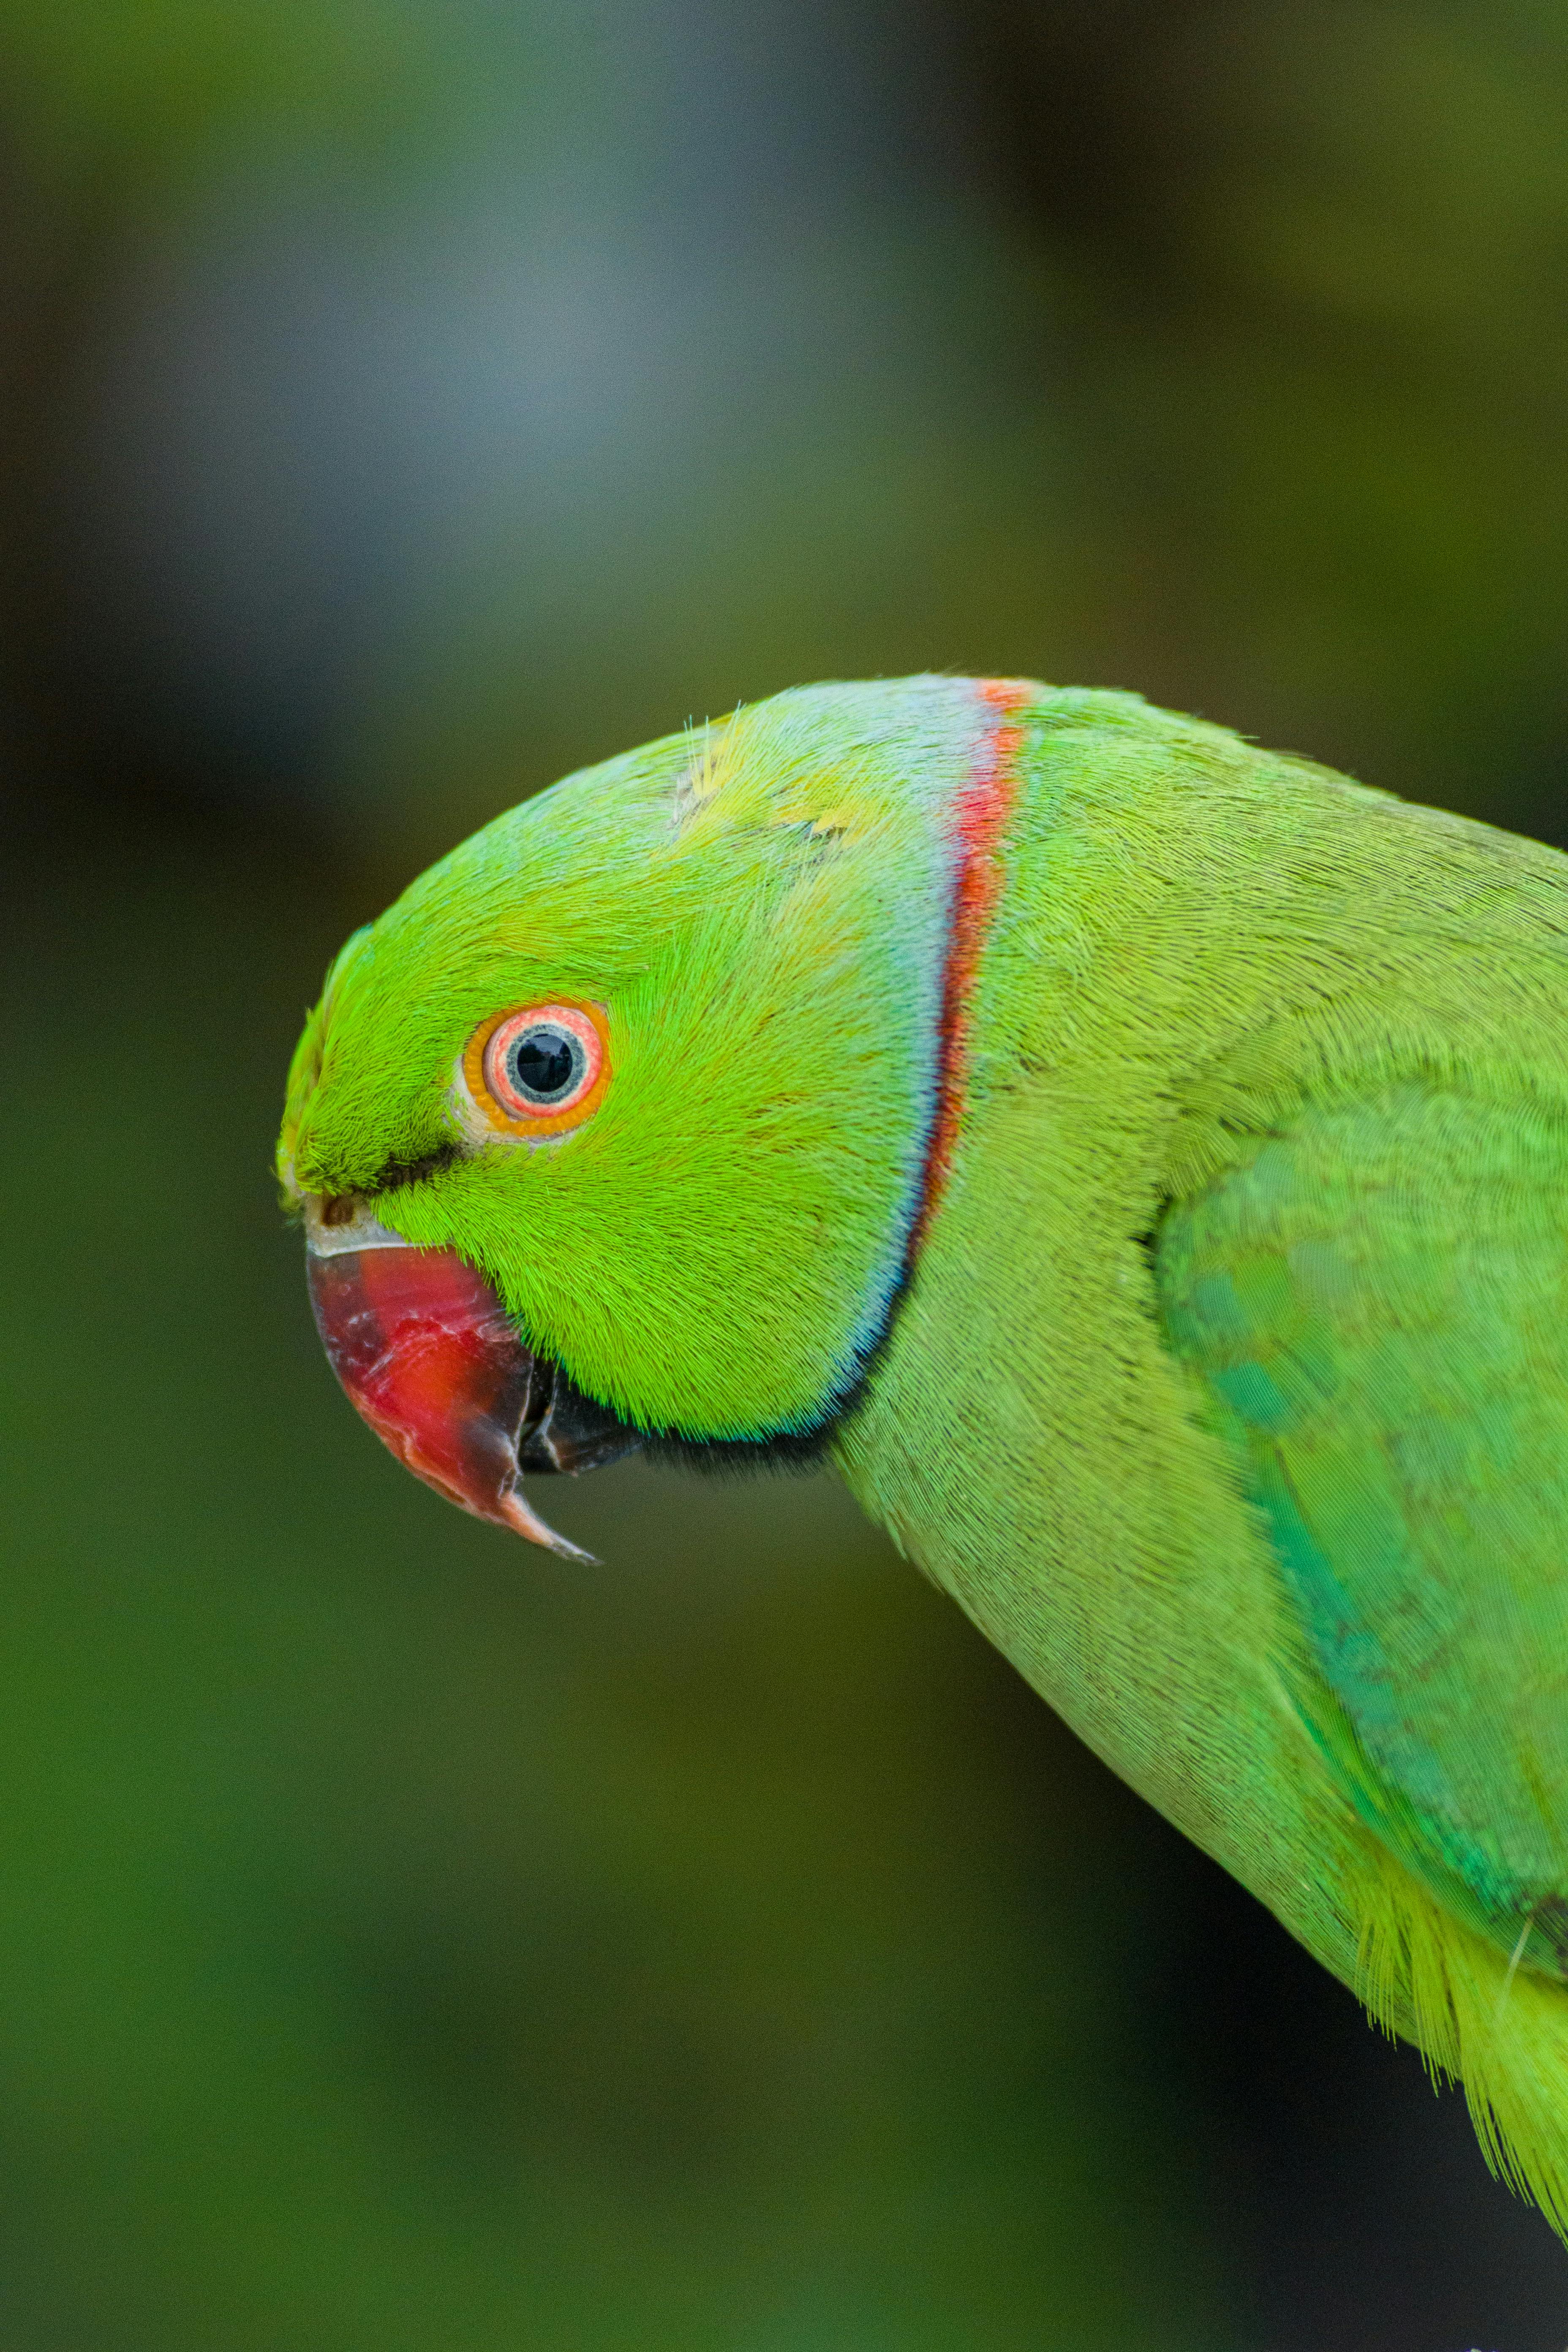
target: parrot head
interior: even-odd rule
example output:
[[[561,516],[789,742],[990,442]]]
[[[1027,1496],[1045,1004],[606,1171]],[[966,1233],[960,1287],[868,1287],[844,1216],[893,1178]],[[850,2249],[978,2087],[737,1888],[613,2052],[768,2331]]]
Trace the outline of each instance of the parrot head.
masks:
[[[500,818],[429,870],[338,956],[294,1055],[278,1161],[285,1200],[303,1215],[314,1312],[334,1367],[357,1408],[411,1468],[464,1507],[567,1551],[521,1497],[521,1472],[585,1469],[644,1443],[706,1461],[811,1459],[856,1396],[887,1328],[927,1202],[942,1096],[962,812],[1022,690],[935,677],[798,690],[580,773]]]

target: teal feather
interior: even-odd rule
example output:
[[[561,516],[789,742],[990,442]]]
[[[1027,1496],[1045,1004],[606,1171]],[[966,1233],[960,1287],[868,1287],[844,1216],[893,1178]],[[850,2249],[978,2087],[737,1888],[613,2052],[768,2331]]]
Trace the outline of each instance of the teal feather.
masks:
[[[1358,1809],[1435,1892],[1526,1965],[1568,1978],[1568,1127],[1559,1116],[1411,1085],[1304,1111],[1292,1129],[1166,1219],[1158,1248],[1159,1298],[1173,1348],[1205,1381],[1268,1534],[1315,1674],[1295,1679],[1300,1706]],[[1321,1706],[1325,1685],[1353,1737]]]

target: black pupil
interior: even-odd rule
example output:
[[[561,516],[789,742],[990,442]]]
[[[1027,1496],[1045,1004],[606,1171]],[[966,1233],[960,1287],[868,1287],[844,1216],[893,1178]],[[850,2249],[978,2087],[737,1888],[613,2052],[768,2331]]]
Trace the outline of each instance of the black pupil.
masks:
[[[511,1047],[509,1058],[513,1079],[520,1091],[536,1101],[549,1102],[566,1093],[576,1076],[582,1051],[578,1042],[557,1027],[543,1025],[525,1031]]]

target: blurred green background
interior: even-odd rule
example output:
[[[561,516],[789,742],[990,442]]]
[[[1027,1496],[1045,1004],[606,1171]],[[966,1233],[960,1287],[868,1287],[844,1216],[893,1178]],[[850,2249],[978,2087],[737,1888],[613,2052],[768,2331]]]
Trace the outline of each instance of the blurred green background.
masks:
[[[715,1488],[627,1465],[549,1499],[604,1568],[568,1567],[456,1515],[407,1478],[353,1419],[321,1360],[268,1168],[286,1054],[331,950],[439,848],[560,772],[804,678],[952,667],[1133,687],[1406,792],[1561,839],[1568,824],[1568,9],[1558,0],[1347,5],[1330,0],[634,0],[557,9],[490,0],[0,0],[0,719],[5,826],[5,1555],[0,1582],[0,2348],[13,2352],[1520,2352],[1568,2341],[1568,2254],[1485,2174],[1464,2118],[1242,1895],[1113,1782],[825,1480]]]

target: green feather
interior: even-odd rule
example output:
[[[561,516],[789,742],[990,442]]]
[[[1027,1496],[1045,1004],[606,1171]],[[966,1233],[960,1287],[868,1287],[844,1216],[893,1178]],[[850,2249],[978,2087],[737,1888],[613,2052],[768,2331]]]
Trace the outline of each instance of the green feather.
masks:
[[[1568,2230],[1568,861],[1538,845],[1399,802],[1121,695],[933,679],[809,690],[573,779],[458,850],[344,953],[297,1057],[280,1158],[287,1190],[374,1191],[377,1214],[418,1243],[456,1246],[488,1275],[531,1339],[628,1419],[713,1440],[822,1425],[856,1494],[1111,1765],[1232,1872],[1436,2067],[1462,2074],[1488,2152]],[[467,1126],[452,1074],[465,1039],[489,1013],[564,992],[607,1007],[616,1076],[594,1119],[547,1149],[499,1144]]]
[[[1219,1398],[1319,1669],[1352,1726],[1363,1758],[1346,1785],[1409,1865],[1510,1955],[1568,1977],[1568,1118],[1532,1106],[1409,1087],[1314,1108],[1202,1198],[1171,1212],[1159,1247],[1160,1301],[1173,1345]]]

